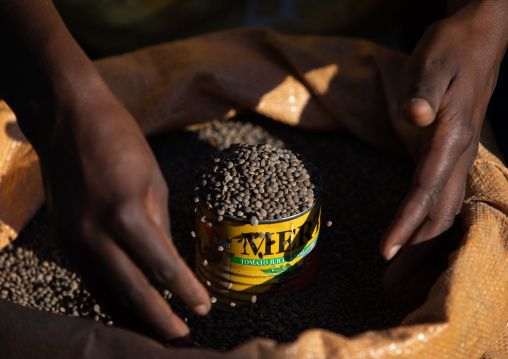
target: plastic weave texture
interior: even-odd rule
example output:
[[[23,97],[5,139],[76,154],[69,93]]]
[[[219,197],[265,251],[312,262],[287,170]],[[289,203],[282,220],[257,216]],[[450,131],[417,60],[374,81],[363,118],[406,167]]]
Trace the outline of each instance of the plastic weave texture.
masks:
[[[243,29],[217,33],[147,48],[131,53],[98,61],[96,65],[112,90],[138,121],[144,133],[150,135],[220,118],[231,117],[237,110],[250,109],[280,122],[310,130],[344,129],[371,145],[393,150],[409,150],[419,134],[400,122],[398,112],[408,55],[364,41],[344,38],[285,36],[263,29]],[[194,349],[174,350],[174,358],[218,357],[223,358],[426,358],[508,358],[508,171],[500,161],[480,144],[478,156],[469,173],[465,199],[462,210],[463,222],[461,245],[450,257],[448,267],[435,282],[424,304],[406,317],[398,327],[380,331],[371,331],[349,338],[317,328],[303,333],[294,343],[280,344],[264,339],[255,339],[228,353],[217,353]],[[0,248],[16,238],[17,234],[44,202],[44,198],[37,156],[18,128],[15,117],[6,104],[0,101]]]

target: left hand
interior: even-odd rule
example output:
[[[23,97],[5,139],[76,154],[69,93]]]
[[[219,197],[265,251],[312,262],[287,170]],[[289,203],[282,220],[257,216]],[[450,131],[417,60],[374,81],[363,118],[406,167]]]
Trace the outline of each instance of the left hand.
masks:
[[[496,84],[500,63],[503,56],[506,42],[501,46],[496,39],[496,28],[486,20],[482,21],[475,9],[465,8],[455,15],[434,24],[427,30],[412,54],[407,73],[406,99],[401,110],[404,120],[422,129],[419,153],[417,147],[412,150],[417,162],[411,188],[381,242],[380,251],[385,258],[390,260],[402,249],[400,254],[389,267],[384,278],[385,288],[389,291],[399,291],[428,257],[445,232],[453,224],[455,216],[460,213],[465,193],[466,176],[477,155],[480,133],[489,100]]]

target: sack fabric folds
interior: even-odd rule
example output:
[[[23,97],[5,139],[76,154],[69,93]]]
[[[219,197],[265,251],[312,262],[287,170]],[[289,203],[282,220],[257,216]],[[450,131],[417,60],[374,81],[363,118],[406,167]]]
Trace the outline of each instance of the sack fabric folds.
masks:
[[[265,29],[237,29],[155,46],[130,53],[97,61],[97,67],[112,90],[138,121],[144,133],[150,135],[220,118],[228,118],[241,109],[252,110],[280,122],[310,130],[345,129],[370,145],[393,150],[409,150],[418,133],[399,121],[398,107],[402,96],[407,55],[363,40],[325,37],[283,36]],[[421,359],[434,358],[508,358],[508,171],[500,160],[480,145],[478,156],[469,173],[463,210],[463,235],[459,248],[450,256],[449,265],[434,284],[424,304],[406,317],[398,327],[380,331],[371,331],[349,338],[317,328],[303,333],[294,343],[278,344],[268,339],[255,339],[227,353],[213,353],[195,349],[175,350],[174,358],[198,358],[204,355],[223,358],[401,358]],[[44,202],[44,197],[37,156],[17,126],[15,116],[4,102],[0,102],[0,248],[11,242]]]

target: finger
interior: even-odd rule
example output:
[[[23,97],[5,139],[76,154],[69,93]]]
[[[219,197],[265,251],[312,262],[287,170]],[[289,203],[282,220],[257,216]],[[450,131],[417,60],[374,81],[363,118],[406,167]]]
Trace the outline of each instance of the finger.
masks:
[[[426,221],[427,226],[423,227],[415,234],[414,238],[416,239],[414,243],[409,243],[401,250],[399,255],[395,258],[383,275],[383,287],[385,291],[390,294],[399,294],[405,286],[419,270],[427,272],[434,267],[437,255],[434,255],[445,241],[450,234],[442,225],[438,220],[432,221]],[[428,263],[424,269],[423,266],[427,260]]]
[[[419,227],[439,200],[442,191],[449,179],[464,148],[459,135],[449,135],[458,131],[450,128],[450,123],[436,123],[430,136],[430,144],[418,164],[414,175],[412,187],[403,202],[390,226],[381,240],[380,251],[387,260],[391,259]]]
[[[422,269],[423,263],[431,257],[431,253],[435,253],[437,249],[442,248],[442,243],[447,241],[443,240],[449,237],[454,220],[461,210],[465,193],[466,179],[470,165],[470,158],[474,156],[476,152],[472,145],[461,157],[440,197],[438,204],[434,207],[429,215],[408,242],[400,254],[394,261],[387,270],[384,276],[384,286],[386,291],[394,293],[400,291],[404,284],[410,280],[416,273]],[[418,283],[424,285],[423,281],[429,276],[425,273],[421,273],[420,280],[416,279],[412,286],[416,287]]]
[[[193,273],[178,253],[171,240],[164,229],[157,225],[154,220],[138,210],[139,206],[133,207],[122,210],[114,226],[118,243],[126,250],[137,265],[155,281],[178,296],[190,308],[197,314],[204,315],[210,310],[211,304],[207,291],[196,279]]]
[[[157,189],[149,192],[147,200],[145,201],[148,205],[147,211],[156,224],[165,230],[169,238],[171,236],[170,227],[170,218],[168,210],[169,194],[169,189],[163,177],[157,164],[155,164],[157,173],[153,175],[155,179],[153,180],[157,183],[152,187]]]
[[[189,336],[189,329],[179,317],[173,313],[168,304],[149,282],[145,276],[124,251],[118,247],[114,241],[107,237],[101,238],[98,245],[90,249],[89,253],[82,258],[81,265],[85,265],[85,273],[88,278],[87,283],[116,320],[138,331],[146,332],[160,340],[167,341],[171,339]],[[94,259],[86,261],[86,258]]]
[[[436,54],[427,55],[423,54],[417,49],[413,55],[409,64],[407,72],[407,78],[405,98],[401,111],[403,118],[410,123],[417,126],[424,127],[430,125],[435,119],[442,100],[453,78],[454,73],[451,68],[444,68],[445,64],[449,63],[438,57],[443,55]]]

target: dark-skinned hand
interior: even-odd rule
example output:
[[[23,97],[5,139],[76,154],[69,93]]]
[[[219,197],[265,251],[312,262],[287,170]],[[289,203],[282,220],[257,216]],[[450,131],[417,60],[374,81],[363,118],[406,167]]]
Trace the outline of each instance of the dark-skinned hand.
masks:
[[[412,150],[417,162],[411,188],[381,241],[380,251],[387,260],[395,258],[384,275],[384,286],[390,292],[398,292],[427,261],[433,262],[431,254],[447,234],[447,230],[452,226],[455,216],[460,213],[464,197],[467,174],[477,154],[481,129],[488,103],[496,83],[499,67],[505,50],[507,37],[502,31],[506,26],[507,6],[477,6],[476,1],[474,5],[467,6],[452,16],[434,24],[426,31],[412,54],[407,71],[406,99],[401,110],[403,119],[413,125],[421,128],[421,139]]]
[[[88,286],[99,301],[118,323],[153,337],[164,343],[189,336],[189,330],[155,288],[160,286],[172,292],[197,314],[207,314],[211,304],[206,291],[179,255],[172,241],[168,208],[168,189],[151,149],[134,119],[113,95],[88,58],[70,35],[51,2],[24,0],[14,2],[0,0],[0,38],[6,55],[0,59],[1,76],[0,93],[16,114],[19,125],[39,155],[52,233],[78,268]]]
[[[51,142],[38,151],[41,161],[41,165],[53,233],[84,277],[87,284],[105,307],[121,324],[149,334],[162,341],[188,336],[189,330],[180,318],[172,312],[168,304],[150,282],[169,290],[182,299],[185,304],[199,314],[206,314],[210,308],[210,301],[206,291],[179,255],[172,241],[168,208],[168,190],[157,163],[143,135],[132,117],[116,100],[106,87],[100,85],[90,91],[92,95],[80,99],[76,106],[58,115]]]

